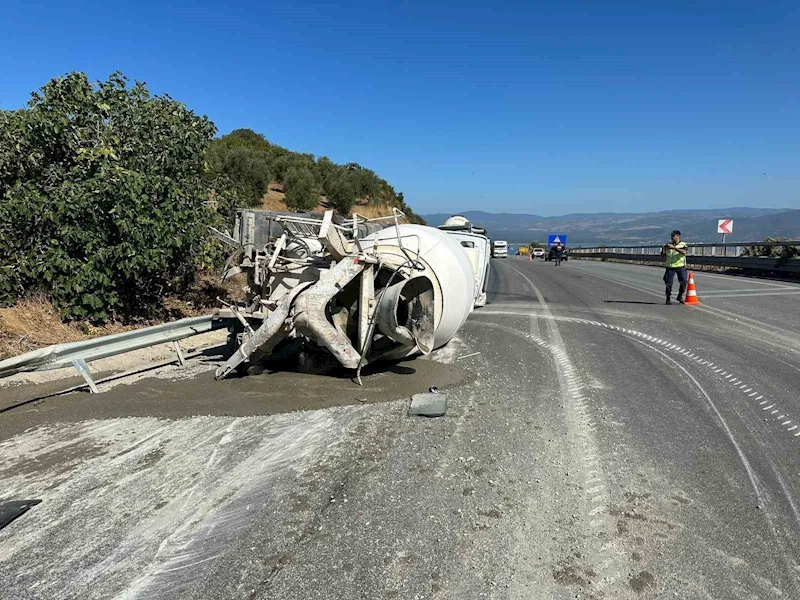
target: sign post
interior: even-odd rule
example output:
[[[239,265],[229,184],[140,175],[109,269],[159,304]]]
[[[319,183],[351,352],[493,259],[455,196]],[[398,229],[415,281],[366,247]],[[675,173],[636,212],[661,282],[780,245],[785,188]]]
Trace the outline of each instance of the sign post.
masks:
[[[725,235],[733,232],[733,219],[718,219],[718,233],[722,235],[722,243],[725,244]]]

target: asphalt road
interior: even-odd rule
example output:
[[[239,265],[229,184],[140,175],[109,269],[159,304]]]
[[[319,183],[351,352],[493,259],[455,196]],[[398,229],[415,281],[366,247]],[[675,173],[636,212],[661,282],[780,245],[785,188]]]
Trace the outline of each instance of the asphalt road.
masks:
[[[574,260],[562,265],[511,258],[493,261],[489,305],[474,312],[454,343],[433,357],[447,367],[406,369],[415,389],[450,381],[448,415],[437,419],[406,417],[407,401],[382,389],[381,403],[363,403],[356,389],[351,405],[342,406],[342,381],[337,382],[336,407],[281,414],[256,402],[207,412],[211,400],[225,397],[210,384],[187,386],[185,416],[175,413],[175,381],[161,373],[173,407],[166,416],[148,406],[160,397],[160,379],[141,380],[108,397],[125,404],[123,417],[97,412],[81,393],[32,404],[1,414],[15,425],[0,443],[0,474],[4,498],[40,497],[43,502],[0,532],[0,585],[4,598],[690,598],[800,598],[800,307],[800,285],[697,273],[701,307],[664,306],[659,269]],[[202,378],[215,362],[195,364],[192,376]],[[253,389],[270,385],[270,374],[252,379]]]

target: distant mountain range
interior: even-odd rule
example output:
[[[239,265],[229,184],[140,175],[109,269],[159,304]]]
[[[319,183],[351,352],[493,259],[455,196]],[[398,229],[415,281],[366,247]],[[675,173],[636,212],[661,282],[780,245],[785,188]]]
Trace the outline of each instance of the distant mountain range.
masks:
[[[646,213],[578,213],[555,217],[545,217],[527,214],[491,213],[479,211],[460,212],[475,225],[486,228],[489,236],[494,239],[504,239],[512,243],[528,243],[534,241],[545,241],[550,233],[567,234],[569,245],[642,245],[662,243],[668,240],[670,231],[680,229],[686,242],[718,242],[722,238],[717,232],[717,219],[734,218],[734,232],[725,239],[730,242],[763,240],[767,236],[800,239],[800,210],[773,208],[734,207],[721,209],[677,210]],[[430,226],[440,226],[451,214],[440,213],[422,216]]]

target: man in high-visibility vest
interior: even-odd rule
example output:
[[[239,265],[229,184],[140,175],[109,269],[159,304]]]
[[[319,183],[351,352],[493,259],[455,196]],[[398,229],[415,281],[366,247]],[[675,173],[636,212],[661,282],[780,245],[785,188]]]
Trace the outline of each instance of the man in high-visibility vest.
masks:
[[[671,305],[671,299],[672,287],[675,275],[677,274],[680,286],[676,301],[683,304],[688,279],[686,266],[687,244],[680,240],[681,233],[678,229],[671,232],[671,244],[662,245],[661,254],[665,256],[665,266],[666,268],[664,276],[666,299],[665,304]]]

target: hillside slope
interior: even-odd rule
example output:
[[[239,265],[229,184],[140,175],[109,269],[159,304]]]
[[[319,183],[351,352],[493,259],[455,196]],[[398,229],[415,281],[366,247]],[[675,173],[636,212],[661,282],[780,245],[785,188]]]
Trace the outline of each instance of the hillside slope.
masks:
[[[686,239],[698,242],[708,242],[719,241],[720,237],[716,232],[717,218],[734,218],[734,233],[726,238],[730,242],[759,240],[769,236],[800,238],[800,210],[768,208],[733,207],[721,209],[678,210],[644,213],[578,213],[555,217],[544,217],[536,215],[503,213],[497,214],[479,211],[469,211],[462,213],[474,223],[487,228],[491,236],[504,238],[511,242],[526,242],[546,240],[549,233],[567,233],[571,245],[600,243],[607,244],[652,244],[664,241],[672,229],[680,229]],[[423,216],[428,223],[435,226],[441,225],[451,214],[438,213]]]
[[[260,204],[258,208],[280,212],[291,212],[286,203],[285,194],[283,187],[280,183],[274,181],[269,184],[268,191],[261,199]],[[371,203],[367,200],[361,199],[357,199],[355,204],[352,210],[359,215],[369,219],[388,216],[392,216],[394,206],[386,203]],[[316,207],[310,209],[311,212],[321,213],[331,208],[326,200],[325,196],[321,196],[319,202]],[[420,222],[420,217],[411,211],[407,220],[411,222]]]

